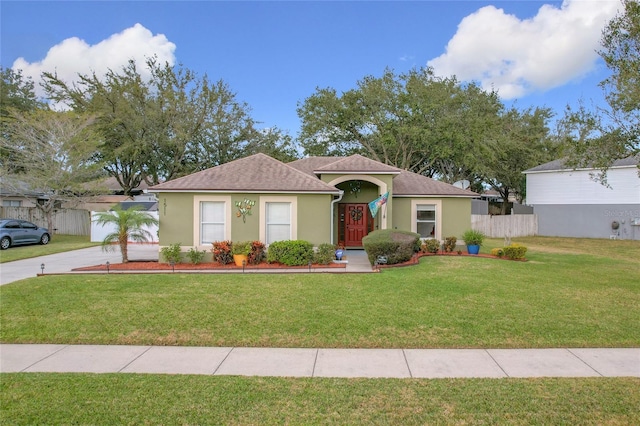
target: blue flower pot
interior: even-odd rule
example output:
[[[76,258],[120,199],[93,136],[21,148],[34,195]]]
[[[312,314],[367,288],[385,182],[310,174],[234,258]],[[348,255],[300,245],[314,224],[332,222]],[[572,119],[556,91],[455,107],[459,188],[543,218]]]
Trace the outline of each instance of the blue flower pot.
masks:
[[[478,245],[467,245],[467,248],[468,254],[473,255],[477,255],[479,254],[480,246]]]
[[[337,260],[342,260],[343,254],[343,250],[339,249],[335,251],[335,255]]]

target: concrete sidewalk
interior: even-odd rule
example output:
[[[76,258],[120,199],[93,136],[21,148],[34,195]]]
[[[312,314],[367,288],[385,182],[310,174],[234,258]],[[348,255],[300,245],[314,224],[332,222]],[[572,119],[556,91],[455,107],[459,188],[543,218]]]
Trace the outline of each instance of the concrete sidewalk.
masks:
[[[367,378],[455,378],[560,377],[640,377],[640,348],[601,349],[597,348],[562,349],[339,349],[212,347],[63,345],[47,344],[0,344],[0,372],[142,373],[262,376]]]

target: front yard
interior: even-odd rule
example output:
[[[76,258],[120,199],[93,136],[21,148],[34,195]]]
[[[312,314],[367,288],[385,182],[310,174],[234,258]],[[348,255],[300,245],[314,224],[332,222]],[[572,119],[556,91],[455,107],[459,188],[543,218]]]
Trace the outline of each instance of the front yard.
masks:
[[[384,270],[381,274],[197,275],[193,274],[49,276],[29,279],[0,287],[0,341],[4,343],[68,343],[302,347],[423,348],[640,347],[640,243],[631,241],[585,240],[532,238],[518,240],[530,248],[525,262],[451,256],[424,257],[418,266]],[[3,374],[0,383],[1,424],[65,423],[303,424],[422,424],[426,423],[487,424],[640,424],[640,380],[632,378],[594,379],[394,380],[305,379],[138,375],[34,374]],[[491,240],[485,249],[500,245],[501,241]]]
[[[0,341],[7,343],[127,344],[298,347],[423,348],[629,347],[640,345],[640,255],[637,243],[624,246],[603,241],[611,248],[603,247],[591,254],[564,254],[555,249],[531,249],[526,262],[463,257],[425,257],[418,266],[384,270],[381,274],[197,275],[190,274],[45,276],[3,286],[0,290]]]

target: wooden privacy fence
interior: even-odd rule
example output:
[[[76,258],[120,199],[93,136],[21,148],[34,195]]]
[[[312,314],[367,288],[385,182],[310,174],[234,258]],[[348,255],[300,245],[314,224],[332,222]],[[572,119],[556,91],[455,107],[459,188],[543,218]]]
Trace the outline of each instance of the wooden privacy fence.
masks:
[[[534,214],[513,214],[511,215],[471,215],[471,221],[472,229],[483,232],[487,237],[493,238],[535,236],[538,232],[538,217]]]
[[[86,210],[70,209],[59,209],[54,211],[53,215],[54,233],[59,234],[89,236],[91,231],[90,212]],[[43,227],[48,226],[45,216],[41,210],[35,207],[0,207],[0,217],[26,220]]]

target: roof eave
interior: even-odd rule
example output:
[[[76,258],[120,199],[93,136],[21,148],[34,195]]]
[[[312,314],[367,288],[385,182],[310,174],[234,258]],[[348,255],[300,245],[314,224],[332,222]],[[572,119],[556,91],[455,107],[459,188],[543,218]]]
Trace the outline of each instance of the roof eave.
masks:
[[[260,190],[262,191],[252,190],[231,189],[225,190],[197,189],[149,189],[148,192],[157,193],[169,192],[176,193],[223,193],[227,194],[232,193],[271,194],[276,193],[280,194],[284,193],[289,194],[318,194],[339,195],[341,191],[331,191],[297,190]]]
[[[349,170],[341,171],[332,171],[314,170],[313,173],[316,174],[330,174],[335,175],[339,174],[362,175],[398,175],[402,172],[390,171],[360,171],[362,170],[356,171],[347,171]]]
[[[418,197],[423,198],[439,198],[443,197],[452,198],[475,198],[481,195],[477,194],[468,194],[470,195],[462,194],[393,194],[392,198],[414,198]]]

